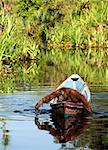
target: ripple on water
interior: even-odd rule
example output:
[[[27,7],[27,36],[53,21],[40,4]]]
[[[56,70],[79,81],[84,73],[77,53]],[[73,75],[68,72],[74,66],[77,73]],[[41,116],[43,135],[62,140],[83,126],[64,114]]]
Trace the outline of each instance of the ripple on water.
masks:
[[[8,149],[10,145],[10,149],[17,149],[17,145],[20,145],[24,149],[29,148],[34,150],[35,149],[41,149],[45,147],[50,145],[50,149],[54,150],[57,149],[90,149],[105,149],[108,143],[106,139],[107,139],[108,129],[108,93],[106,92],[92,92],[92,100],[93,112],[94,110],[93,116],[89,122],[88,123],[87,129],[85,125],[86,121],[83,121],[85,129],[84,130],[83,134],[68,142],[62,144],[58,143],[57,137],[60,137],[60,133],[64,130],[57,131],[60,129],[59,127],[63,125],[63,123],[61,117],[59,122],[55,121],[56,122],[52,121],[52,118],[49,105],[44,105],[41,109],[40,113],[38,116],[38,121],[41,123],[37,125],[41,128],[41,124],[43,128],[46,127],[47,131],[48,132],[44,132],[44,130],[40,130],[36,128],[35,121],[36,114],[35,113],[34,106],[37,101],[46,95],[51,92],[51,89],[45,88],[41,89],[41,88],[34,91],[22,91],[10,94],[5,94],[0,96],[0,140],[5,140],[1,137],[4,137],[4,130],[6,127],[4,127],[4,123],[8,124],[7,125],[7,128],[11,132],[9,134],[11,142],[7,149]],[[67,120],[66,126],[68,122],[69,126],[66,132],[67,134],[70,128],[73,133],[72,137],[75,134],[73,128],[71,128],[72,123],[74,125],[72,126],[76,125],[74,121],[72,120]],[[78,121],[79,129],[83,128],[82,123],[80,125],[80,121]],[[0,147],[2,145],[4,144],[0,143]],[[71,123],[71,125],[69,121],[73,121]],[[22,137],[24,138],[18,138],[20,137],[18,136]],[[48,131],[49,128],[50,131]],[[78,130],[81,131],[83,130]]]

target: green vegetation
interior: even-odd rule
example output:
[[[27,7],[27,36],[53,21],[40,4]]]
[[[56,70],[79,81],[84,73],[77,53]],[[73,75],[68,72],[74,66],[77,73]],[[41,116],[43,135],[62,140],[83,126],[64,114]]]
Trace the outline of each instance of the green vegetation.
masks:
[[[0,3],[0,83],[1,87],[0,92],[9,92],[14,90],[16,86],[21,86],[22,84],[25,86],[31,85],[30,86],[42,84],[56,85],[67,76],[73,73],[79,73],[89,84],[108,85],[108,2],[104,0],[100,1],[94,0],[89,1],[85,0],[23,0],[1,0]]]

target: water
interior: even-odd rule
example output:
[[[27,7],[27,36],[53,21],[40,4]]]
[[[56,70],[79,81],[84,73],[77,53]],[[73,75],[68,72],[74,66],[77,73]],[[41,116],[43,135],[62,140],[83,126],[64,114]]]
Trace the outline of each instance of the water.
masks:
[[[108,149],[108,94],[107,90],[103,90],[99,91],[97,89],[92,91],[92,99],[93,115],[85,118],[84,117],[74,116],[69,118],[65,120],[61,117],[52,115],[50,106],[46,104],[41,108],[40,114],[36,115],[34,108],[35,103],[54,89],[50,87],[41,87],[30,91],[18,91],[11,94],[4,94],[0,95],[0,150],[37,150],[35,149],[42,150],[97,150],[101,150]]]

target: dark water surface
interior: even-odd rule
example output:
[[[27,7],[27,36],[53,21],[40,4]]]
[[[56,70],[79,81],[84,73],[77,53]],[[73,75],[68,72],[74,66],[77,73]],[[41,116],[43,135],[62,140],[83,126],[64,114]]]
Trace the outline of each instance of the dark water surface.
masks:
[[[0,95],[0,150],[57,150],[101,150],[108,149],[108,94],[107,90],[97,90],[92,90],[92,101],[93,111],[94,111],[93,115],[85,118],[85,117],[74,116],[64,120],[63,118],[58,116],[54,116],[50,111],[50,106],[45,104],[41,109],[40,114],[36,115],[34,108],[35,103],[54,89],[50,87],[41,87],[31,90],[33,91],[18,91],[11,94],[4,94]]]

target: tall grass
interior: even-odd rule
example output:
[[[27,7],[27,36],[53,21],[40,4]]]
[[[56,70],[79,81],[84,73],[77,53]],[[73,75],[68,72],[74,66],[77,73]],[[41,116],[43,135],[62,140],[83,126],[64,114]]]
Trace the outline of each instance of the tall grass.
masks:
[[[1,85],[7,87],[7,84],[10,90],[12,90],[11,86],[12,87],[14,88],[20,86],[21,86],[24,88],[32,86],[45,85],[51,85],[56,86],[60,84],[65,78],[73,73],[77,73],[80,74],[89,85],[98,85],[100,86],[105,85],[103,86],[108,85],[107,74],[107,69],[104,65],[104,64],[100,66],[97,66],[97,64],[92,64],[92,60],[91,62],[88,61],[87,63],[86,59],[82,58],[80,51],[81,50],[77,50],[77,56],[73,55],[72,52],[72,51],[65,54],[64,53],[64,52],[58,54],[59,48],[58,50],[56,49],[57,56],[54,52],[44,55],[42,55],[42,59],[40,60],[38,65],[35,63],[32,64],[32,65],[25,68],[25,65],[22,69],[20,65],[20,68],[18,69],[17,67],[17,71],[12,74],[1,74]],[[75,60],[79,58],[79,62]],[[50,59],[49,57],[50,55]]]
[[[32,85],[44,83],[48,83],[52,85],[57,84],[67,76],[73,73],[78,73],[86,79],[89,84],[108,84],[107,76],[108,58],[108,2],[103,0],[102,1],[90,0],[92,1],[82,0],[77,1],[63,0],[24,0],[26,1],[18,0],[2,0],[0,3],[0,64],[1,84],[5,85],[4,77],[9,76],[7,84],[9,83],[7,87],[13,83],[15,88],[15,82],[22,80],[24,84],[29,83],[29,79]],[[10,74],[14,72],[13,80],[11,80]],[[7,91],[11,90],[11,87]]]

